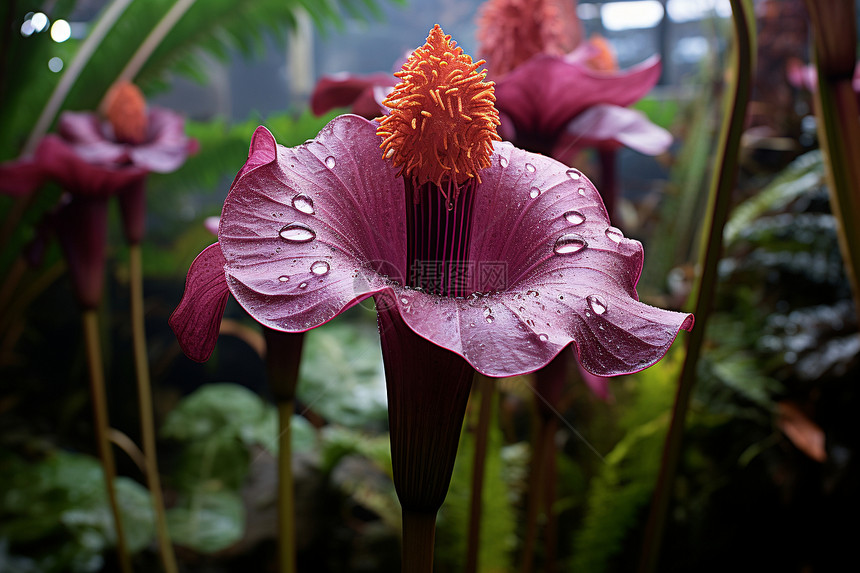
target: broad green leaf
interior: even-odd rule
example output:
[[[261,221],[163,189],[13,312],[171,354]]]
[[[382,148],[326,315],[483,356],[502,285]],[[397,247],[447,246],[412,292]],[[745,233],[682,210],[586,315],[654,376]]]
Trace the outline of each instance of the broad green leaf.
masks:
[[[168,526],[172,540],[177,544],[205,553],[213,553],[224,549],[236,543],[243,535],[245,523],[245,514],[241,498],[238,493],[230,491],[207,491],[200,489],[183,498],[178,506],[171,508],[167,511]]]

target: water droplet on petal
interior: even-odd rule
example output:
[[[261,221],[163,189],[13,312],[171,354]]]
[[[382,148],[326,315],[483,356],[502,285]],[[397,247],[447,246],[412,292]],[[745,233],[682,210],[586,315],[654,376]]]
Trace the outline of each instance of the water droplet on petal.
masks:
[[[586,192],[584,188],[579,188],[578,190],[578,194],[581,196],[585,196],[586,194]]]
[[[487,323],[491,324],[493,323],[495,319],[494,316],[490,315],[488,316],[486,316],[485,319]]]
[[[484,316],[487,317],[491,315],[492,311],[490,308],[485,308],[483,312]]]
[[[405,297],[401,297],[401,299],[400,299],[402,304],[407,305],[409,304],[409,299]]]
[[[304,282],[302,282],[299,286],[300,289],[306,289],[308,285],[308,283]]]
[[[470,325],[470,327],[474,328],[475,327],[475,323],[473,322],[471,322]]]
[[[530,163],[526,163],[525,166],[527,171],[532,172],[532,173],[536,171],[536,169],[534,165]]]
[[[578,180],[581,178],[581,174],[578,170],[574,169],[570,169],[566,171],[566,173],[569,178],[573,180]]]
[[[539,339],[541,342],[545,342],[548,341],[548,335],[543,333],[539,335]]]
[[[575,234],[565,234],[558,238],[554,247],[555,254],[566,255],[578,252],[587,246],[587,242],[579,235]]]
[[[336,165],[336,161],[334,157],[332,156],[328,156],[325,160],[325,164],[329,169],[333,169]]]
[[[574,210],[569,210],[562,215],[567,221],[573,225],[579,225],[585,222],[586,218],[581,212]]]
[[[606,236],[611,240],[616,243],[620,243],[624,237],[623,232],[619,229],[615,227],[608,227],[605,232]]]
[[[322,261],[317,261],[312,264],[310,268],[311,272],[317,275],[324,275],[328,273],[330,269],[329,263]]]
[[[520,313],[524,313],[525,312],[525,308],[521,306],[520,308],[519,306],[519,311]]]
[[[499,160],[500,165],[504,168],[507,167],[508,163],[508,162],[507,158],[503,157],[500,157]]]
[[[306,214],[314,214],[314,207],[313,200],[308,196],[304,194],[297,194],[292,201],[292,206],[296,209]]]
[[[532,187],[530,190],[529,194],[531,198],[535,198],[540,194],[540,190],[536,187]]]
[[[286,275],[282,275],[277,279],[281,282],[288,282],[290,279],[290,277]]]
[[[607,312],[607,305],[604,300],[600,297],[596,295],[589,295],[586,299],[589,306],[593,312],[597,315],[601,315]]]
[[[313,240],[316,236],[315,232],[307,226],[297,223],[290,223],[282,228],[279,233],[280,237],[288,242],[297,243],[305,243]]]

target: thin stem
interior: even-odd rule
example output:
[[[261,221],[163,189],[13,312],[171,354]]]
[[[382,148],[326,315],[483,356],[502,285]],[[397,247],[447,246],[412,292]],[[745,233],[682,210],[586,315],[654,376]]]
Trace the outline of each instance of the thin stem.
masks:
[[[732,192],[736,182],[741,136],[743,132],[747,104],[750,97],[756,48],[754,11],[751,0],[731,0],[735,37],[733,79],[726,92],[725,105],[726,114],[720,135],[715,161],[700,257],[702,272],[690,299],[695,301],[696,326],[688,338],[687,349],[663,453],[660,470],[644,535],[644,540],[638,569],[640,573],[648,573],[656,571],[673,486],[680,456],[687,412],[695,380],[698,360],[705,337],[708,319],[717,284],[717,266],[721,256],[723,232],[731,204]]]
[[[137,383],[139,411],[147,484],[150,491],[156,522],[156,532],[162,564],[166,573],[177,573],[178,569],[168,529],[158,468],[155,429],[144,317],[142,262],[141,248],[139,243],[129,245],[130,286],[132,335]]]
[[[554,416],[547,419],[545,429],[545,439],[548,443],[544,453],[544,457],[541,462],[544,468],[543,474],[544,484],[544,509],[546,517],[544,532],[545,544],[544,573],[553,573],[557,570],[556,563],[557,545],[558,547],[557,530],[558,520],[554,507],[556,500],[556,492],[557,472],[556,457],[555,436],[558,430],[558,419]]]
[[[403,559],[401,573],[432,573],[436,522],[436,512],[428,513],[403,509],[403,546],[402,551]]]
[[[27,264],[26,260],[23,256],[19,256],[12,264],[0,288],[0,311],[5,311],[7,304],[11,299],[17,287],[24,275],[27,269]]]
[[[483,500],[482,498],[489,430],[493,407],[493,400],[495,393],[495,386],[492,380],[484,376],[477,375],[477,383],[474,388],[480,396],[480,401],[478,422],[475,432],[475,438],[473,466],[467,547],[465,573],[476,573],[478,569],[480,548],[480,536]]]
[[[292,573],[296,572],[294,480],[292,471],[291,424],[295,404],[294,400],[280,400],[277,404],[279,419],[278,484],[278,573]]]
[[[538,522],[539,512],[542,502],[541,490],[544,483],[544,460],[546,456],[546,449],[551,447],[547,439],[548,420],[541,415],[537,415],[532,447],[531,460],[527,482],[527,493],[525,527],[520,573],[530,573],[533,569],[534,554],[538,535]]]
[[[82,314],[82,318],[85,340],[94,418],[95,431],[99,455],[103,470],[107,495],[115,526],[118,559],[122,573],[132,573],[131,561],[127,546],[114,484],[116,475],[115,464],[108,433],[109,426],[106,393],[98,326],[98,318],[95,309],[85,309]]]

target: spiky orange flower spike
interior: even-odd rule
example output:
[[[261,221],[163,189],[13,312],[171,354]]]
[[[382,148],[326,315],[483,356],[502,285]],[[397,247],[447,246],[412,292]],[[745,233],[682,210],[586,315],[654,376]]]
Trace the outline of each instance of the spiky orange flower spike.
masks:
[[[376,133],[384,139],[381,145],[384,156],[401,169],[399,175],[412,180],[416,186],[431,182],[438,186],[449,201],[456,200],[459,186],[473,178],[480,184],[479,170],[489,167],[494,140],[500,140],[495,128],[501,123],[495,105],[494,82],[484,82],[486,71],[476,71],[485,61],[475,62],[444,33],[436,24],[428,36],[426,44],[413,52],[401,70],[394,75],[401,80],[383,102],[392,112],[381,120]]]
[[[113,128],[116,141],[125,143],[138,144],[146,140],[148,125],[146,110],[146,101],[140,89],[132,83],[125,81],[120,81],[113,85],[105,98],[105,116]]]

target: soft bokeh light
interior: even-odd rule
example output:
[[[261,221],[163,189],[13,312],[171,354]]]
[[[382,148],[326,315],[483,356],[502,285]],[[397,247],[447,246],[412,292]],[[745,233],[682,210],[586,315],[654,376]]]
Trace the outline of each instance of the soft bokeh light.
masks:
[[[666,10],[669,17],[673,22],[684,22],[700,20],[710,16],[716,16],[724,18],[731,17],[731,6],[729,0],[668,0],[666,6]]]
[[[53,24],[50,31],[51,37],[55,42],[60,43],[64,42],[70,38],[71,34],[71,26],[66,20],[58,19]]]
[[[49,23],[48,17],[44,13],[40,12],[35,12],[29,19],[30,23],[31,21],[32,31],[36,33],[44,31],[47,27]]]
[[[642,28],[651,28],[659,24],[664,14],[663,5],[658,0],[642,0],[638,1],[615,2],[601,5],[601,14],[604,26],[609,30],[614,31]]]
[[[61,58],[57,57],[52,57],[48,62],[48,67],[50,71],[57,73],[61,71],[64,66],[64,62]]]

